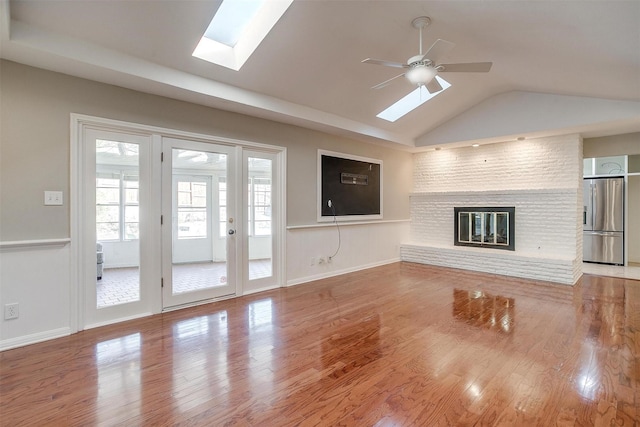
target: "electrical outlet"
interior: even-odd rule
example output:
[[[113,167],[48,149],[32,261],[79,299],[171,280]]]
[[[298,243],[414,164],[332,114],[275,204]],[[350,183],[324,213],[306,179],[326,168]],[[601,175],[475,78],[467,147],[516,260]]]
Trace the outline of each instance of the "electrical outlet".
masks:
[[[6,320],[15,319],[19,317],[19,304],[17,303],[12,303],[8,304],[5,304],[4,319]]]
[[[326,258],[322,256],[318,258],[318,264],[325,264],[326,262]]]

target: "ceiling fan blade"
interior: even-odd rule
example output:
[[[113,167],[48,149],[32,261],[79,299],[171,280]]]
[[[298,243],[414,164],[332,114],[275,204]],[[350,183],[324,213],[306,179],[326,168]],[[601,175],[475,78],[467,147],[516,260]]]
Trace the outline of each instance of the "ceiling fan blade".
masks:
[[[440,72],[489,72],[492,66],[492,62],[480,62],[476,63],[466,63],[444,64],[439,64],[437,67]]]
[[[426,87],[430,94],[433,94],[442,90],[444,89],[442,87],[436,78],[433,78],[430,82],[426,84]]]
[[[443,56],[455,47],[455,43],[450,42],[442,39],[437,39],[433,44],[427,51],[423,56],[423,59],[427,58],[431,60],[434,64]]]
[[[394,80],[405,75],[404,73],[403,73],[389,79],[372,87],[372,89],[380,89],[386,86],[392,82]]]
[[[388,66],[388,67],[403,68],[409,68],[409,66],[405,64],[396,62],[389,61],[370,58],[367,58],[360,62],[370,64]]]

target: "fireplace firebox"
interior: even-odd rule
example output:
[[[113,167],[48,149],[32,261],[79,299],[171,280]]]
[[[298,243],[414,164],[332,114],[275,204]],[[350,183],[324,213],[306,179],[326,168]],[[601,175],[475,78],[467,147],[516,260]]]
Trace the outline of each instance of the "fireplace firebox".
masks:
[[[457,246],[469,246],[508,250],[515,251],[515,207],[454,207],[454,244]]]

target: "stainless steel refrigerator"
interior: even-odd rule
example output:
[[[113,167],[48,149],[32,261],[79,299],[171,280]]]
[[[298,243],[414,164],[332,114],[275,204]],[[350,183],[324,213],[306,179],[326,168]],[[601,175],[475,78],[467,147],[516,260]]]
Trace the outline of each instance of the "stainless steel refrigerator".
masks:
[[[624,178],[597,178],[584,180],[584,190],[583,202],[584,206],[583,221],[583,260],[589,262],[624,265]]]

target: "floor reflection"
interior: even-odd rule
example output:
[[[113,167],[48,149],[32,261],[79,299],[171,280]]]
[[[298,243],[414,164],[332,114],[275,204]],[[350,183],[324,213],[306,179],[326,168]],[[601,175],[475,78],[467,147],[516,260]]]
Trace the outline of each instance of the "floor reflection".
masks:
[[[598,286],[581,289],[582,298],[575,317],[585,322],[584,338],[579,355],[579,362],[576,374],[573,380],[574,387],[581,397],[590,401],[598,401],[611,385],[623,388],[630,387],[637,375],[637,351],[633,341],[628,338],[628,332],[640,330],[640,303],[640,283],[636,282],[630,286],[615,286],[616,278],[598,278]],[[608,370],[602,367],[614,368],[617,374],[612,378]]]
[[[480,291],[471,291],[456,289],[453,290],[453,317],[474,326],[497,331],[501,333],[509,334],[513,333],[515,321],[515,299],[497,295],[496,296]]]
[[[253,302],[249,306],[249,310],[248,317],[249,325],[252,330],[260,326],[271,326],[273,319],[273,305],[271,299],[266,299]]]
[[[274,324],[274,307],[272,298],[268,298],[251,302],[247,308],[247,315],[248,335],[249,341],[247,350],[249,357],[249,374],[248,378],[252,388],[260,389],[268,393],[274,388],[274,373],[277,369],[276,362],[273,352],[276,338]]]
[[[111,402],[120,399],[129,403],[120,409],[120,415],[124,420],[141,414],[141,333],[137,333],[97,343],[95,347],[95,354],[98,376],[98,390],[96,402],[96,414],[99,421],[113,420],[113,416]]]
[[[226,401],[225,395],[220,396],[219,390],[228,388],[230,384],[228,370],[228,314],[224,310],[213,314],[180,320],[173,325],[173,336],[175,340],[173,360],[172,396],[180,412],[184,413],[205,402],[213,402],[215,397]]]

